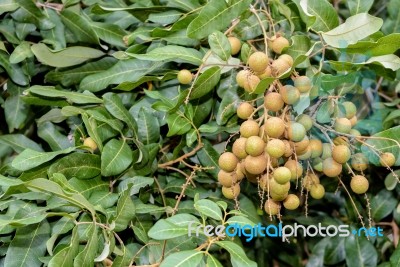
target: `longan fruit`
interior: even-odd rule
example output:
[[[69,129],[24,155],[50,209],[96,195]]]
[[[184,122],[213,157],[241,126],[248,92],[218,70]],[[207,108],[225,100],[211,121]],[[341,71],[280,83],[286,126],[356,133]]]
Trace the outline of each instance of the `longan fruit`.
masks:
[[[356,129],[351,129],[349,133],[351,135],[355,137],[357,137],[361,136],[361,133]]]
[[[352,126],[350,120],[346,118],[337,118],[335,122],[334,127],[335,131],[340,132],[338,133],[343,133],[348,134],[350,131]]]
[[[278,139],[270,139],[266,145],[265,148],[266,153],[272,157],[277,158],[278,158],[284,155],[285,151],[285,144],[282,140]]]
[[[230,44],[231,48],[231,55],[235,55],[240,51],[241,47],[241,42],[237,37],[231,36],[227,38],[229,39],[228,40]]]
[[[293,153],[292,146],[291,148],[291,143],[287,140],[283,140],[284,144],[285,144],[285,148],[284,157],[290,157]]]
[[[332,148],[330,144],[328,143],[323,143],[323,150],[322,152],[321,159],[325,160],[326,159],[332,157]]]
[[[261,72],[265,70],[268,65],[269,62],[268,55],[262,52],[258,51],[249,56],[248,63],[248,64],[250,68],[256,72]]]
[[[273,92],[265,95],[264,100],[264,105],[266,109],[276,112],[281,110],[283,108],[284,104],[284,102],[281,95],[279,93]]]
[[[270,47],[275,53],[280,54],[281,54],[283,50],[287,48],[290,45],[288,40],[285,38],[281,36],[275,38],[274,39],[273,37],[270,43]]]
[[[236,76],[236,81],[239,86],[243,88],[244,88],[245,83],[247,79],[247,77],[251,75],[251,72],[248,70],[242,70],[238,72]]]
[[[284,184],[290,181],[291,179],[292,174],[290,170],[286,167],[279,167],[275,169],[273,173],[273,176],[276,182],[280,184]]]
[[[323,151],[323,147],[322,142],[318,139],[311,139],[309,145],[309,146],[311,150],[311,158],[315,158],[320,156],[321,155]]]
[[[277,77],[289,70],[291,67],[287,62],[285,59],[281,59],[277,58],[279,59],[274,60],[271,65],[272,75],[273,73],[274,77]]]
[[[254,136],[258,136],[258,135],[260,128],[260,127],[256,121],[252,120],[245,120],[241,125],[239,130],[242,137],[249,138],[247,137]]]
[[[324,197],[325,193],[325,189],[323,185],[319,184],[314,184],[316,185],[312,185],[310,189],[310,194],[312,198],[317,199],[322,199]]]
[[[278,138],[282,136],[285,130],[285,124],[283,120],[281,118],[277,117],[271,117],[267,119],[264,124],[264,130],[266,135],[272,138]]]
[[[315,158],[314,158],[312,162],[312,166],[314,170],[321,172],[322,172],[323,168],[323,160],[319,157]]]
[[[261,79],[265,79],[271,77],[272,77],[272,71],[270,66],[267,66],[265,70],[260,72],[256,72],[257,77],[259,77]]]
[[[227,172],[231,172],[234,171],[239,161],[238,160],[238,159],[233,153],[229,152],[225,152],[219,156],[218,164],[220,168],[221,169]]]
[[[300,142],[294,142],[294,147],[296,154],[302,154],[300,153],[305,152],[308,147],[310,143],[309,139],[306,135]]]
[[[240,193],[240,185],[238,184],[236,184],[230,187],[227,187],[223,186],[222,189],[222,193],[225,198],[229,199],[233,199],[237,198]]]
[[[237,165],[235,173],[237,178],[237,181],[241,181],[244,177],[245,179],[245,171],[244,164],[243,162],[239,162]]]
[[[294,79],[294,85],[300,92],[301,93],[306,93],[310,91],[312,86],[310,78],[309,78],[306,76],[299,76]]]
[[[292,141],[297,142],[303,140],[306,134],[306,131],[303,125],[299,123],[291,121],[289,125],[287,131],[288,138]]]
[[[179,82],[179,83],[184,84],[190,84],[192,82],[192,78],[193,78],[192,74],[189,70],[185,69],[183,69],[178,72],[177,78]]]
[[[311,117],[309,115],[305,114],[301,114],[296,118],[296,122],[297,122],[303,125],[307,132],[311,129],[313,125],[313,121]]]
[[[369,187],[369,181],[364,176],[360,175],[355,175],[357,176],[352,177],[350,182],[350,186],[353,192],[357,194],[361,194],[366,193]]]
[[[279,184],[275,179],[269,179],[269,189],[272,193],[272,191],[276,194],[282,195],[287,194],[290,189],[290,182],[287,182],[283,184]]]
[[[219,183],[223,186],[228,187],[232,186],[233,184],[237,182],[237,180],[238,180],[235,172],[227,172],[223,170],[220,170],[218,173],[218,179]]]
[[[355,116],[357,112],[357,108],[354,104],[353,102],[347,101],[345,102],[342,103],[342,104],[345,110],[345,114],[347,119],[349,119]]]
[[[251,174],[257,175],[262,173],[265,171],[267,164],[266,159],[264,155],[262,155],[255,157],[249,155],[249,156],[246,157],[244,161],[245,163],[245,170]]]
[[[354,116],[348,120],[351,122],[351,126],[354,127],[357,123],[358,119],[357,116]]]
[[[290,85],[286,85],[282,87],[281,87],[279,91],[280,95],[282,96],[282,100],[287,104],[291,105],[296,103],[300,98],[300,93],[298,89]]]
[[[283,54],[278,57],[278,58],[287,62],[290,67],[292,67],[294,63],[294,61],[292,57],[290,55],[286,54]]]
[[[293,194],[289,194],[283,202],[283,205],[286,209],[290,210],[294,210],[298,208],[300,204],[300,200],[297,195]]]
[[[323,172],[326,176],[331,177],[335,177],[339,175],[342,171],[342,165],[338,163],[332,158],[328,158],[323,161]]]
[[[261,155],[264,151],[265,143],[262,138],[261,138],[258,136],[251,136],[246,140],[245,149],[246,153],[254,157]]]
[[[247,102],[243,102],[238,106],[237,111],[237,116],[242,119],[249,119],[252,114],[254,111],[254,107],[250,104]]]
[[[308,190],[310,190],[313,185],[315,185],[320,184],[320,180],[318,176],[313,173],[309,173],[303,178],[302,183],[302,185]]]
[[[395,156],[391,153],[389,152],[385,152],[380,155],[380,163],[382,166],[389,167],[393,166],[395,164],[396,160]]]
[[[241,137],[237,139],[236,139],[232,146],[232,152],[237,158],[242,159],[246,158],[248,154],[247,153],[245,150],[246,144],[246,142],[247,138]]]
[[[307,160],[311,158],[312,152],[311,147],[309,146],[305,149],[307,150],[302,151],[301,153],[297,153],[297,156],[298,160]]]
[[[346,163],[349,160],[351,156],[351,152],[349,148],[345,145],[336,145],[338,146],[334,146],[332,150],[332,158],[337,162],[341,164],[342,164]]]
[[[280,209],[280,204],[272,199],[268,199],[265,203],[264,208],[265,212],[270,215],[273,216],[278,214]]]
[[[302,176],[303,171],[303,167],[302,166],[298,161],[294,160],[288,160],[284,165],[284,167],[288,168],[290,170],[291,174],[291,180],[295,180]]]
[[[364,171],[368,166],[368,162],[369,162],[367,158],[361,153],[356,153],[358,154],[354,154],[351,158],[351,165],[354,170],[359,171]]]
[[[92,150],[90,151],[95,151],[98,147],[96,143],[91,137],[88,137],[84,139],[83,145],[88,147]]]
[[[273,191],[271,191],[270,193],[270,197],[274,200],[277,201],[283,201],[288,195],[288,193],[282,194],[278,194]]]
[[[256,75],[250,74],[251,75],[247,76],[244,82],[243,88],[248,92],[251,93],[253,93],[257,87],[260,81],[260,77],[259,79]]]

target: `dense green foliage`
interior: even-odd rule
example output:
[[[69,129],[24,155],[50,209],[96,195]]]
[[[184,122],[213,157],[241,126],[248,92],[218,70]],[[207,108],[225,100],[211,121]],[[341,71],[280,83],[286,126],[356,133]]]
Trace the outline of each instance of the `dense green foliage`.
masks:
[[[400,161],[400,82],[400,58],[396,55],[400,46],[400,0],[349,0],[345,1],[309,0],[263,1],[241,0],[130,0],[123,1],[67,0],[49,2],[26,0],[0,0],[0,117],[0,266],[77,266],[235,266],[376,266],[389,267],[400,266],[399,228],[400,220],[400,188],[398,180]],[[356,103],[358,122],[356,128],[364,136],[375,136],[360,143],[351,137],[352,147],[366,156],[371,164],[364,172],[370,183],[368,194],[358,195],[351,193],[347,172],[339,179],[320,176],[327,193],[323,199],[307,199],[296,211],[284,211],[280,218],[267,216],[262,208],[258,185],[243,180],[239,197],[233,200],[224,198],[217,180],[219,155],[231,146],[243,120],[236,115],[237,106],[244,100],[259,105],[265,92],[278,77],[263,78],[251,95],[236,84],[236,76],[255,50],[264,51],[267,40],[277,32],[286,37],[291,44],[284,52],[295,60],[291,70],[311,78],[314,87],[293,106],[293,116],[308,112],[316,122],[329,128],[345,107],[338,104],[337,98]],[[279,238],[257,238],[248,243],[241,237],[209,238],[203,235],[188,237],[188,224],[276,224],[280,221],[284,224],[348,224],[352,227],[378,225],[384,229],[384,237],[296,237],[285,243]],[[378,157],[380,152],[391,152],[398,158],[393,169],[382,167]],[[185,85],[178,83],[177,76],[180,69],[191,70],[193,81]],[[240,52],[232,57],[228,36],[236,36],[242,43]],[[323,140],[327,138],[320,130],[309,133]],[[280,81],[291,82],[288,71],[279,77]]]

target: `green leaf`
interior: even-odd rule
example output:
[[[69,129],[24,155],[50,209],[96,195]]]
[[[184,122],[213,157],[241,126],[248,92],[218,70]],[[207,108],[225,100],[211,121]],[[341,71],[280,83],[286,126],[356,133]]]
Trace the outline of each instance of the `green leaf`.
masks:
[[[104,55],[102,51],[95,49],[87,47],[78,46],[70,47],[64,49],[60,51],[55,52],[51,50],[43,43],[42,43],[32,45],[31,49],[33,53],[39,61],[43,64],[48,65],[54,67],[67,67],[77,65],[82,63],[88,60],[100,57]]]
[[[24,86],[28,85],[29,81],[27,77],[23,72],[19,65],[10,63],[9,57],[7,53],[1,50],[0,51],[0,65],[7,73],[13,82],[14,82],[19,85]]]
[[[371,214],[372,218],[376,221],[380,221],[387,216],[392,213],[395,208],[397,204],[397,201],[393,196],[392,192],[385,190],[381,190],[378,194],[374,195],[374,196],[371,201]]]
[[[378,56],[372,57],[365,62],[365,64],[370,64],[370,63],[374,64],[378,64],[384,66],[382,67],[388,68],[394,71],[398,71],[396,70],[400,69],[400,58],[397,56],[393,54],[389,55]]]
[[[347,0],[346,3],[349,9],[351,15],[355,15],[361,13],[367,13],[370,9],[373,6],[371,5],[375,2],[372,0]]]
[[[242,226],[245,225],[255,225],[257,224],[246,217],[244,216],[238,215],[236,216],[230,217],[226,222],[229,224],[237,224]]]
[[[125,47],[126,45],[123,40],[124,37],[127,33],[123,30],[117,25],[110,24],[97,22],[92,22],[91,25],[94,30],[100,39],[105,42],[111,45],[119,47]]]
[[[43,263],[38,259],[46,254],[46,240],[50,238],[50,226],[46,220],[44,221],[40,223],[19,228],[17,230],[14,237],[9,246],[4,260],[4,266],[14,267],[29,266],[39,266]]]
[[[351,235],[346,238],[345,244],[346,256],[346,264],[349,266],[362,266],[369,267],[377,266],[378,258],[378,254],[372,243],[364,237],[359,237],[356,235]]]
[[[170,10],[168,11],[163,12],[159,13],[156,13],[150,14],[148,20],[152,22],[157,23],[164,25],[166,25],[171,24],[175,22],[181,17],[182,13],[176,10]]]
[[[235,0],[228,4],[227,2],[218,0],[211,0],[203,7],[200,13],[189,25],[187,29],[187,33],[188,37],[197,39],[201,39],[207,37],[213,32],[217,30],[221,30],[225,28],[230,24],[232,20],[236,18],[243,12],[248,8],[252,1],[250,0]]]
[[[103,152],[101,156],[101,172],[103,176],[111,176],[120,174],[130,166],[133,160],[132,156],[132,152],[128,145],[127,145],[125,141],[115,139],[111,139],[104,147]]]
[[[394,266],[399,266],[400,264],[400,246],[397,246],[397,247],[393,253],[390,258],[391,267]]]
[[[62,158],[56,162],[52,164],[48,170],[48,174],[50,178],[54,173],[60,173],[69,178],[74,177],[78,179],[90,179],[95,177],[101,174],[101,168],[100,170],[101,162],[100,158],[98,155],[82,153],[73,153]]]
[[[206,199],[202,199],[194,203],[194,205],[195,209],[200,212],[200,214],[204,215],[204,216],[212,218],[219,221],[222,221],[222,213],[220,207],[214,202],[210,200]]]
[[[295,2],[300,9],[304,12],[303,19],[307,24],[312,29],[317,32],[326,32],[338,26],[339,23],[338,16],[334,7],[326,0],[299,0],[301,1],[296,0]]]
[[[187,251],[182,251],[171,254],[165,258],[165,259],[160,265],[160,267],[198,267],[203,258],[203,251],[189,250]]]
[[[18,93],[17,95],[13,95],[8,97],[5,102],[4,105],[4,111],[6,120],[9,130],[10,133],[14,132],[14,129],[21,129],[25,124],[29,114],[31,111],[29,107],[26,103],[22,101],[22,97]]]
[[[68,29],[73,33],[75,38],[79,41],[84,42],[95,44],[99,44],[99,39],[90,23],[86,17],[76,13],[67,9],[63,9],[60,15],[63,22]]]
[[[74,267],[92,267],[94,263],[94,260],[96,256],[98,248],[98,240],[97,227],[94,223],[90,228],[89,233],[88,232],[89,239],[84,249],[78,254],[74,260]]]
[[[156,118],[155,120],[154,117],[153,110],[152,110],[142,107],[139,111],[138,118],[137,116],[138,133],[138,137],[141,142],[145,144],[157,143],[159,141],[160,137],[160,127],[159,122]]]
[[[339,26],[335,28],[330,31],[322,33],[322,36],[325,42],[333,47],[342,48],[348,47],[349,45],[354,44],[363,39],[378,31],[381,27],[383,23],[382,19],[372,16],[366,13],[361,13],[347,18],[345,22]]]
[[[216,241],[215,244],[225,249],[230,253],[232,266],[235,267],[246,267],[244,266],[252,267],[256,267],[257,265],[255,262],[250,260],[240,246],[230,241]]]
[[[53,151],[57,151],[61,150],[66,149],[72,146],[72,144],[68,139],[68,137],[60,133],[58,129],[55,127],[53,123],[49,122],[44,122],[39,125],[37,131],[38,136],[47,142],[50,146]]]
[[[35,4],[33,1],[27,0],[15,0],[16,3],[20,6],[20,10],[22,10],[31,16],[33,20],[38,27],[43,30],[47,30],[52,28],[55,26],[41,11]]]
[[[19,6],[16,2],[15,0],[0,0],[0,15],[6,12],[15,11]]]
[[[201,97],[209,93],[218,83],[220,79],[221,74],[221,70],[219,66],[215,66],[208,69],[202,73],[194,83],[192,91],[190,95],[190,99],[196,99]]]
[[[49,267],[68,267],[73,266],[73,261],[79,251],[79,243],[78,226],[77,226],[73,229],[72,233],[72,237],[70,242],[54,256],[51,259],[48,264]]]
[[[390,0],[387,5],[386,8],[388,15],[385,19],[384,26],[383,24],[382,31],[386,34],[395,33],[399,33],[400,31],[400,14],[398,11],[400,7],[400,1],[398,0]]]
[[[30,45],[28,42],[23,42],[17,46],[14,50],[9,59],[11,64],[16,64],[21,62],[27,58],[32,57],[33,55]]]
[[[167,45],[167,46],[156,48],[145,54],[136,54],[126,53],[131,56],[142,60],[155,61],[162,61],[166,62],[171,61],[179,63],[189,63],[198,66],[202,64],[202,58],[203,56],[201,52],[192,48],[188,48],[180,46],[172,45]]]
[[[56,90],[55,87],[51,86],[40,86],[36,85],[31,87],[25,92],[28,92],[39,95],[49,97],[61,98],[65,98],[67,101],[78,104],[103,103],[103,101],[95,96],[95,95],[89,92],[79,93],[75,92],[67,91]]]
[[[169,130],[167,134],[168,137],[176,135],[182,135],[188,132],[192,127],[189,120],[181,114],[171,114],[167,117],[167,121],[169,129]]]
[[[154,183],[154,178],[139,176],[134,176],[134,177],[126,179],[123,180],[118,186],[119,190],[122,191],[126,190],[128,187],[128,186],[132,184],[132,186],[130,190],[130,195],[134,195],[138,193],[139,193],[140,189],[145,187]]]
[[[322,123],[327,123],[331,121],[331,119],[329,109],[330,104],[329,101],[327,101],[323,103],[318,109],[316,119],[317,117],[317,122]]]
[[[208,140],[204,140],[203,145],[204,145],[202,149],[198,151],[197,156],[202,166],[207,167],[214,167],[208,171],[215,177],[217,177],[218,172],[219,168],[218,163],[219,154],[214,148]]]
[[[208,42],[213,53],[214,53],[223,60],[226,61],[231,57],[231,48],[230,43],[227,37],[222,33],[218,31],[211,33],[208,38]]]
[[[215,257],[210,254],[207,257],[207,267],[223,267],[223,266]]]
[[[12,163],[13,168],[15,168],[19,170],[24,171],[31,169],[49,161],[60,155],[64,154],[68,154],[76,149],[75,147],[71,147],[66,149],[54,152],[40,152],[30,149],[26,149],[13,160]]]
[[[170,239],[188,234],[188,230],[187,226],[179,226],[175,224],[164,219],[159,219],[148,232],[148,236],[156,240],[165,240]]]
[[[135,217],[135,206],[130,196],[130,186],[128,186],[128,189],[124,191],[123,192],[120,197],[118,201],[117,208],[116,217],[112,220],[115,222],[115,226],[114,231],[119,232],[125,230],[128,226],[130,221]]]
[[[386,189],[390,191],[395,189],[396,187],[399,183],[398,178],[400,175],[400,170],[398,170],[394,171],[395,174],[392,173],[392,172],[387,175],[384,181],[384,182]],[[397,177],[395,176],[396,174],[397,176]]]
[[[20,153],[26,149],[26,148],[37,151],[42,152],[43,150],[38,144],[30,139],[24,135],[20,134],[9,134],[7,135],[0,135],[0,143],[10,146],[15,152]]]

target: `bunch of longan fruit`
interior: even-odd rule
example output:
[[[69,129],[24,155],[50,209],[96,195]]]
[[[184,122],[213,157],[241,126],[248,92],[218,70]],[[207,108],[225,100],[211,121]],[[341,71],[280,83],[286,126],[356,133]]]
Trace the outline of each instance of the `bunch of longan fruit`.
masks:
[[[325,188],[320,182],[321,176],[338,177],[347,167],[347,172],[353,174],[349,185],[355,194],[364,194],[368,189],[369,183],[363,172],[368,166],[368,159],[361,153],[356,153],[357,147],[351,144],[348,137],[355,140],[362,140],[361,133],[352,127],[357,123],[356,106],[351,102],[341,102],[342,111],[338,108],[336,113],[332,115],[334,120],[333,125],[322,129],[330,129],[332,135],[337,136],[324,143],[313,133],[318,130],[315,124],[315,119],[305,112],[296,116],[292,106],[299,101],[302,94],[307,96],[312,87],[312,80],[308,77],[292,73],[293,59],[290,55],[282,54],[289,45],[288,40],[281,36],[275,36],[269,39],[268,47],[271,54],[275,53],[275,59],[270,59],[270,55],[260,51],[255,52],[248,57],[246,68],[237,73],[236,80],[239,86],[249,93],[254,92],[261,80],[270,77],[276,78],[264,95],[262,106],[254,107],[257,101],[243,102],[237,106],[237,116],[244,120],[240,127],[240,136],[233,142],[231,151],[220,154],[218,180],[222,187],[222,194],[228,199],[236,199],[240,193],[240,183],[245,177],[250,182],[258,185],[262,202],[265,196],[264,210],[270,215],[279,215],[282,207],[289,210],[297,209],[301,202],[299,196],[303,196],[303,190],[314,199],[322,199],[325,194]],[[381,164],[387,167],[394,166],[396,159],[392,153],[387,152],[380,155]],[[294,192],[294,188],[298,181],[302,182],[300,192]],[[285,86],[279,78],[289,73],[291,80],[285,79]]]

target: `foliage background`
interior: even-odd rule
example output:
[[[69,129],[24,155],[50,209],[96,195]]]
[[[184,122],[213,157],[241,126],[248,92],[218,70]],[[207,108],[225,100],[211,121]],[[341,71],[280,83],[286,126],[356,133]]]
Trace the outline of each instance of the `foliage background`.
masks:
[[[287,244],[273,238],[256,239],[249,244],[239,238],[220,240],[187,236],[187,222],[192,221],[217,225],[223,223],[273,223],[261,212],[256,186],[244,183],[238,203],[222,198],[216,179],[218,155],[224,150],[230,134],[237,132],[240,121],[234,113],[239,101],[256,99],[236,86],[235,75],[251,51],[251,45],[263,47],[261,22],[271,36],[272,26],[292,41],[287,53],[296,59],[297,70],[313,78],[314,87],[311,97],[304,100],[297,109],[298,113],[328,95],[344,95],[358,105],[359,129],[366,136],[389,130],[382,134],[400,141],[399,59],[396,55],[400,41],[400,0],[360,1],[294,0],[290,1],[210,0],[144,0],[130,1],[68,0],[47,2],[26,0],[0,0],[0,82],[3,88],[0,98],[0,184],[2,191],[0,206],[0,266],[8,266],[139,266],[296,266],[400,266],[400,249],[394,247],[399,238],[400,208],[399,202],[400,188],[394,176],[386,168],[370,166],[368,173],[370,182],[369,201],[362,196],[351,196],[366,223],[373,223],[385,228],[385,236],[370,239],[350,237],[298,238]],[[346,192],[333,180],[323,180],[328,192],[323,200],[310,200],[306,208],[284,214],[283,223],[322,224],[350,224],[354,227],[360,226],[360,219]],[[367,23],[354,33],[329,39],[327,33],[351,16],[368,12]],[[226,40],[220,35],[225,31],[240,38],[245,43],[239,56],[230,58],[226,45],[215,45]],[[196,81],[192,87],[179,85],[175,75],[184,67],[196,73]],[[83,138],[91,136],[99,145],[95,153],[82,146]],[[317,113],[320,122],[331,122],[325,116],[327,105],[321,105]],[[399,156],[399,149],[394,147],[393,152]]]

